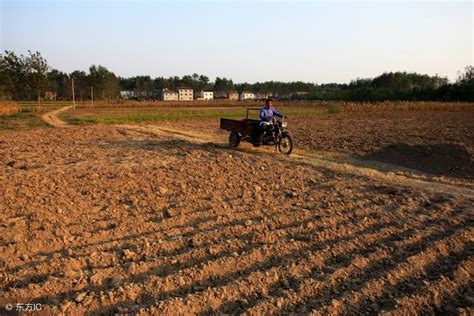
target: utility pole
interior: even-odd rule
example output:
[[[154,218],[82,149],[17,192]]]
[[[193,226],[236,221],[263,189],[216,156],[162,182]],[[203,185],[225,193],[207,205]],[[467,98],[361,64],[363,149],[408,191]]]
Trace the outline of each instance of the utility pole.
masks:
[[[76,109],[75,96],[75,90],[74,83],[74,79],[72,79],[72,95],[73,103],[73,107],[74,111]]]
[[[93,86],[91,86],[91,95],[92,107],[94,104],[94,99]]]

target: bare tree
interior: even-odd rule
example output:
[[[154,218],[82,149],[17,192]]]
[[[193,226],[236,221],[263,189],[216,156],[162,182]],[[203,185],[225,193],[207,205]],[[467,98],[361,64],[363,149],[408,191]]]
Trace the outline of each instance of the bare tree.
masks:
[[[470,65],[469,65],[465,67],[464,72],[458,72],[458,76],[457,81],[459,83],[464,83],[468,82],[473,79],[474,79],[474,66]]]

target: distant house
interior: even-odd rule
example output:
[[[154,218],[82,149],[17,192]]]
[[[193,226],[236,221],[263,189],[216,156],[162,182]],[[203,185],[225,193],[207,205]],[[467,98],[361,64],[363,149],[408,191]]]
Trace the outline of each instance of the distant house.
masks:
[[[255,98],[258,100],[265,100],[273,96],[272,95],[271,93],[263,92],[259,92],[257,93]]]
[[[197,99],[200,100],[213,100],[214,96],[212,91],[208,91],[200,90],[196,95]]]
[[[177,101],[179,100],[179,96],[178,92],[171,90],[167,89],[163,89],[162,92],[162,100],[165,101]]]
[[[309,92],[305,91],[297,91],[292,95],[298,96],[302,96],[309,95]]]
[[[240,95],[240,99],[241,101],[248,100],[255,100],[255,94],[253,92],[243,91]]]
[[[135,91],[131,90],[123,90],[121,91],[120,92],[120,97],[123,99],[129,99],[134,97],[135,95]]]
[[[230,91],[226,94],[228,95],[228,100],[231,101],[235,101],[239,99],[239,95],[237,91]]]
[[[47,100],[56,100],[57,98],[57,93],[52,91],[47,91],[46,90],[44,99]]]
[[[192,88],[191,88],[182,87],[178,89],[178,96],[180,101],[192,101],[194,97]]]
[[[214,99],[226,99],[227,97],[227,93],[223,91],[215,91],[213,94]]]

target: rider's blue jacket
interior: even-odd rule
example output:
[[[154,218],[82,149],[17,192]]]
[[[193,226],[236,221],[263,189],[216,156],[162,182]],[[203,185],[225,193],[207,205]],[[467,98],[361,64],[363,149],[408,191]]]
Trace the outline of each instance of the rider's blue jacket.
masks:
[[[275,109],[273,108],[269,108],[263,107],[260,111],[259,115],[260,121],[263,121],[270,122],[274,116],[281,117],[279,118],[285,117]]]

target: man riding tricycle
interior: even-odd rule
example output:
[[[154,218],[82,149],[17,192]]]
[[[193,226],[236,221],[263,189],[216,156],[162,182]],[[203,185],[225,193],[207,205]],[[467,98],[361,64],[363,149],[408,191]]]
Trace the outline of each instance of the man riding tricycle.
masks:
[[[292,152],[293,146],[293,142],[287,127],[286,116],[280,113],[275,109],[273,108],[271,99],[267,99],[264,107],[260,109],[248,108],[247,111],[247,118],[243,120],[236,120],[221,118],[220,128],[230,131],[229,140],[229,145],[233,148],[237,147],[241,141],[246,141],[253,144],[255,146],[263,146],[274,145],[280,152],[288,155]],[[260,111],[259,114],[259,120],[249,118],[249,111],[253,111],[256,110]]]

